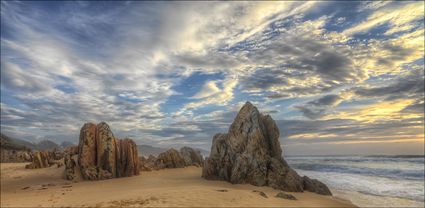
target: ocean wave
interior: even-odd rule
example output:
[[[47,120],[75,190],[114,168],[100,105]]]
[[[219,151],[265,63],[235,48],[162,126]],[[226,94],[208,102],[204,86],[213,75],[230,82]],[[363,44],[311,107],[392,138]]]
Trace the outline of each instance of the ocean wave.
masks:
[[[340,190],[354,191],[366,194],[378,196],[388,196],[392,197],[403,198],[423,202],[424,200],[424,190],[425,192],[423,181],[401,180],[396,180],[389,178],[345,173],[333,173],[327,172],[309,171],[296,169],[297,172],[302,175],[306,175],[313,178],[319,179],[333,189]]]
[[[357,157],[353,158],[341,157],[296,157],[298,158],[290,157],[286,159],[290,166],[296,169],[305,170],[325,172],[346,173],[365,175],[372,176],[377,176],[397,179],[416,180],[424,180],[425,175],[424,168],[424,158],[406,159],[384,158],[386,159],[366,158],[366,159]]]

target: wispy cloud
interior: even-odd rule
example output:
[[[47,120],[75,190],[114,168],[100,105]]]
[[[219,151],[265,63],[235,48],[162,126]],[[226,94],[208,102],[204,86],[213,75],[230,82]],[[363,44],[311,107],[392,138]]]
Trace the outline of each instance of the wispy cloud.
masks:
[[[314,142],[322,144],[342,145],[365,141],[396,141],[411,138],[419,138],[423,133],[423,64],[424,45],[423,2],[243,2],[16,2],[2,1],[1,66],[1,128],[6,134],[29,140],[51,139],[57,141],[77,141],[79,127],[85,122],[108,121],[118,136],[131,136],[139,143],[164,146],[177,146],[191,144],[208,149],[213,134],[227,129],[237,111],[246,100],[250,100],[262,110],[271,114],[279,122],[283,144],[298,146]]]

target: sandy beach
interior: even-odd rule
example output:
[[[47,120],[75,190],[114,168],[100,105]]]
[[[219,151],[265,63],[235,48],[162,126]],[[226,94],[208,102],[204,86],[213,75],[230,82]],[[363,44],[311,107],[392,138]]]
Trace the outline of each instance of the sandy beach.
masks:
[[[191,167],[145,172],[141,172],[140,176],[99,181],[87,181],[75,183],[62,179],[63,168],[54,167],[30,170],[24,168],[25,163],[1,163],[1,207],[115,207],[119,206],[128,207],[150,207],[187,207],[191,206],[202,207],[319,207],[354,207],[351,203],[337,198],[307,192],[301,193],[292,193],[298,200],[290,200],[273,197],[280,191],[267,187],[258,187],[250,185],[234,185],[221,181],[209,181],[201,178],[201,168]],[[263,191],[268,198],[261,196],[253,190]]]

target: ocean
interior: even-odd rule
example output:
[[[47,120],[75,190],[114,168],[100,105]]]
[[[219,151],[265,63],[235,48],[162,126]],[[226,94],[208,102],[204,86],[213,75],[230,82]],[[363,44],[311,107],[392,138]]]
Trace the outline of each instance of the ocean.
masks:
[[[424,182],[425,172],[424,167],[425,163],[424,156],[286,156],[285,159],[291,167],[295,169],[300,175],[305,175],[311,178],[317,179],[327,184],[335,196],[341,198],[348,199],[354,204],[361,207],[424,207]]]

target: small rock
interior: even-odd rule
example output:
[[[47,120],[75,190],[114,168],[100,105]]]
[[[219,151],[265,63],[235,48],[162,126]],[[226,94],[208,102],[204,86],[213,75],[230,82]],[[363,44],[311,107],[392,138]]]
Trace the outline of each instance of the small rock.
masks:
[[[286,199],[291,200],[297,200],[293,195],[284,193],[285,192],[279,192],[275,197]]]
[[[266,194],[264,192],[256,190],[253,190],[253,192],[258,192],[260,196],[265,197],[263,198],[268,198]]]
[[[217,190],[215,191],[222,192],[228,192],[228,190],[224,189],[219,189],[221,190]]]
[[[20,188],[22,189],[20,190],[25,190],[29,188],[31,188],[27,186],[27,187]]]

